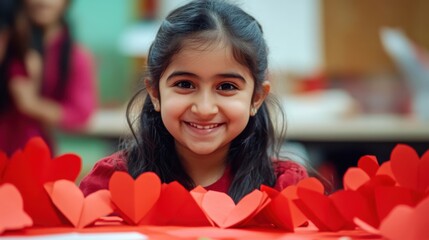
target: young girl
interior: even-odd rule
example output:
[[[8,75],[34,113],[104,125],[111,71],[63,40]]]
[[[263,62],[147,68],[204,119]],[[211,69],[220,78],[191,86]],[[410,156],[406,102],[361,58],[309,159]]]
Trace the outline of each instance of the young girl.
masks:
[[[23,22],[32,26],[28,31],[31,35],[31,43],[28,43],[24,54],[15,54],[7,69],[7,78],[2,83],[8,91],[9,97],[1,97],[0,112],[0,148],[10,154],[19,148],[22,148],[29,139],[34,136],[41,136],[52,146],[50,129],[58,127],[67,130],[77,130],[84,127],[91,114],[96,109],[97,99],[94,65],[91,55],[74,41],[65,18],[66,12],[71,0],[23,0],[19,10],[24,14]],[[28,40],[28,37],[20,37],[21,40]]]
[[[148,93],[137,121],[138,129],[134,134],[135,139],[125,145],[125,149],[98,162],[88,176],[83,179],[80,186],[85,195],[100,189],[107,188],[109,179],[114,171],[128,171],[134,178],[147,171],[156,172],[163,182],[177,181],[189,189],[199,185],[209,189],[227,193],[236,201],[262,184],[274,186],[279,190],[307,176],[306,170],[296,163],[289,161],[272,161],[276,144],[274,129],[265,100],[270,90],[270,83],[266,81],[267,67],[267,48],[260,25],[255,19],[236,6],[220,0],[195,0],[171,12],[162,24],[148,54],[148,73],[144,82]],[[140,95],[136,95],[130,105],[138,99]]]

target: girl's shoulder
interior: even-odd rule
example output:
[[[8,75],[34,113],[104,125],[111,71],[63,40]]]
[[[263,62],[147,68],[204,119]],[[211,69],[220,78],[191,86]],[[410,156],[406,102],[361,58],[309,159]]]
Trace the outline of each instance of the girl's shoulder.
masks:
[[[280,191],[287,187],[288,186],[297,184],[299,181],[303,179],[308,177],[308,173],[305,167],[302,165],[296,162],[290,160],[276,159],[277,160],[273,160],[273,167],[276,178],[277,179],[274,188],[279,191]]]
[[[92,170],[99,169],[110,170],[110,169],[114,171],[127,171],[126,157],[124,152],[122,151],[118,151],[100,160],[94,165],[94,169]]]
[[[110,179],[114,172],[119,171],[127,171],[126,157],[123,151],[119,151],[98,161],[94,166],[92,170],[84,177],[79,186],[85,196],[91,193],[99,190],[108,188],[108,183]]]

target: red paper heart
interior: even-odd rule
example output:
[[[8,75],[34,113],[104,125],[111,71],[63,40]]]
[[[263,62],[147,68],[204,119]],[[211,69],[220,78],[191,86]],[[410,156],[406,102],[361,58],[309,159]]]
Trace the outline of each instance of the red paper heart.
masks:
[[[47,182],[55,181],[60,179],[64,179],[72,181],[75,181],[81,169],[81,161],[80,157],[74,154],[65,154],[53,159],[51,159],[49,147],[46,144],[40,137],[36,137],[29,140],[23,151],[16,151],[23,156],[16,158],[12,158],[4,177],[5,181],[16,182],[26,181],[30,177],[32,181],[42,185]],[[25,176],[20,173],[23,169],[30,176]]]
[[[115,172],[112,176],[109,183],[109,189],[111,193],[113,202],[117,207],[120,212],[122,217],[130,224],[138,224],[152,208],[155,204],[160,196],[161,190],[161,182],[159,178],[155,173],[150,172],[142,173],[135,181],[127,172]]]
[[[358,168],[352,167],[348,169],[344,175],[343,180],[344,189],[349,190],[356,190],[366,183],[371,179],[369,175],[365,171],[360,168]]]
[[[4,152],[0,151],[0,183],[3,182],[3,174],[5,171],[8,164],[8,158],[6,154]]]
[[[366,155],[362,157],[361,157],[358,162],[358,167],[363,170],[367,173],[369,177],[371,177],[375,175],[379,167],[379,165],[376,157],[372,155]]]
[[[258,190],[253,191],[241,199],[236,206],[234,202],[227,194],[220,192],[212,191],[208,191],[204,196],[202,200],[202,206],[203,210],[208,216],[211,219],[216,223],[216,225],[222,228],[226,228],[239,225],[244,223],[257,214],[267,203],[268,196],[264,194]]]
[[[395,207],[383,221],[380,226],[380,233],[386,238],[391,240],[414,239],[429,239],[429,223],[428,219],[429,213],[429,198],[426,198],[414,208],[408,206],[402,205]]]
[[[393,174],[391,167],[391,163],[392,162],[389,161],[385,162],[381,165],[377,171],[376,175],[385,175],[390,177],[394,180],[396,181],[396,180]]]
[[[303,188],[317,192],[322,193],[324,193],[324,186],[317,178],[311,177],[303,179],[299,183],[298,181],[297,187],[299,188]],[[297,195],[296,198],[298,198]]]
[[[138,225],[164,225],[187,226],[209,226],[211,225],[206,216],[202,210],[191,195],[189,191],[185,189],[182,185],[177,182],[172,182],[168,184],[163,184],[160,197],[154,206]]]
[[[299,199],[293,200],[298,207],[308,218],[312,222],[318,227],[320,231],[337,231],[345,228],[346,222],[344,218],[337,209],[332,200],[327,196],[321,193],[303,188],[298,188],[297,192]]]
[[[100,190],[89,195],[85,198],[81,191],[73,182],[66,180],[59,180],[55,182],[45,184],[45,188],[54,204],[57,208],[70,222],[75,227],[82,228],[91,224],[101,217],[107,216],[113,212],[113,208],[111,204],[110,193],[108,190]]]
[[[429,186],[429,150],[420,159],[416,151],[412,148],[406,145],[398,144],[393,150],[391,154],[391,165],[392,171],[397,181],[400,185],[423,193],[426,192]]]
[[[378,217],[376,213],[369,203],[359,192],[348,190],[340,190],[328,196],[333,202],[336,208],[347,222],[347,228],[353,229],[355,225],[354,218],[358,218],[373,226],[378,227],[379,222]]]
[[[3,175],[4,182],[8,182],[13,184],[18,188],[22,195],[25,210],[32,218],[35,225],[50,226],[58,226],[63,224],[63,219],[59,217],[43,186],[47,182],[62,179],[66,179],[71,181],[75,181],[80,171],[81,165],[81,160],[77,155],[71,154],[66,154],[54,159],[50,158],[50,151],[48,147],[41,138],[37,137],[29,140],[23,151],[18,150],[13,154]]]
[[[379,186],[374,189],[375,199],[378,215],[381,222],[396,206],[401,205],[415,206],[418,200],[412,190],[403,187],[395,186]]]
[[[265,218],[267,218],[274,224],[278,227],[291,231],[296,227],[300,226],[306,222],[307,218],[300,210],[295,204],[294,200],[298,199],[297,192],[298,187],[307,189],[315,191],[323,194],[324,190],[324,186],[320,181],[313,177],[309,177],[311,178],[306,178],[300,181],[296,186],[292,185],[285,188],[280,193],[273,189],[266,186],[262,186],[261,190],[268,193],[268,194],[272,200],[268,206],[263,210],[263,214],[266,214]]]
[[[23,207],[23,202],[20,194],[16,187],[10,184],[4,184],[0,186],[0,234],[5,230],[15,230],[30,226],[32,226],[33,222],[31,218],[24,212]]]
[[[284,195],[274,189],[267,186],[261,185],[261,191],[266,192],[271,199],[271,201],[262,211],[259,217],[263,223],[274,224],[276,227],[293,232],[295,227],[296,221],[300,221],[294,219],[294,215],[292,215],[292,209],[294,206],[296,210],[297,208],[293,203],[291,199],[289,199]],[[296,187],[294,186],[290,186],[286,188]]]

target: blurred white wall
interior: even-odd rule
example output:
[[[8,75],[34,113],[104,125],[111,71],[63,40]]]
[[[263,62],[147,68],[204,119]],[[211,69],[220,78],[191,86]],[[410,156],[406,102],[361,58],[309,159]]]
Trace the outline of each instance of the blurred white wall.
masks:
[[[290,71],[296,73],[310,73],[318,70],[322,63],[322,38],[320,9],[321,5],[320,0],[232,0],[257,19],[263,27],[265,35],[270,51],[270,68],[273,70]],[[190,0],[161,0],[159,16],[163,18],[173,9],[189,1]]]

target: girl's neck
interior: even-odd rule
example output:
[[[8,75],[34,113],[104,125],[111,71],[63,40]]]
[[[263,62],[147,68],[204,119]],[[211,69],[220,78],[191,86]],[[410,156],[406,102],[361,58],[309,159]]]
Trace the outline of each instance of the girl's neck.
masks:
[[[52,42],[61,32],[63,27],[61,23],[59,22],[55,22],[57,23],[53,23],[45,27],[44,26],[43,32],[44,30],[44,38],[43,40],[45,44],[48,44]]]
[[[194,153],[188,149],[176,143],[176,150],[178,154],[179,158],[184,169],[189,176],[194,182],[197,187],[199,185],[204,187],[212,184],[219,180],[223,176],[226,166],[226,161],[228,153],[229,146],[225,146],[209,155],[199,155]]]

